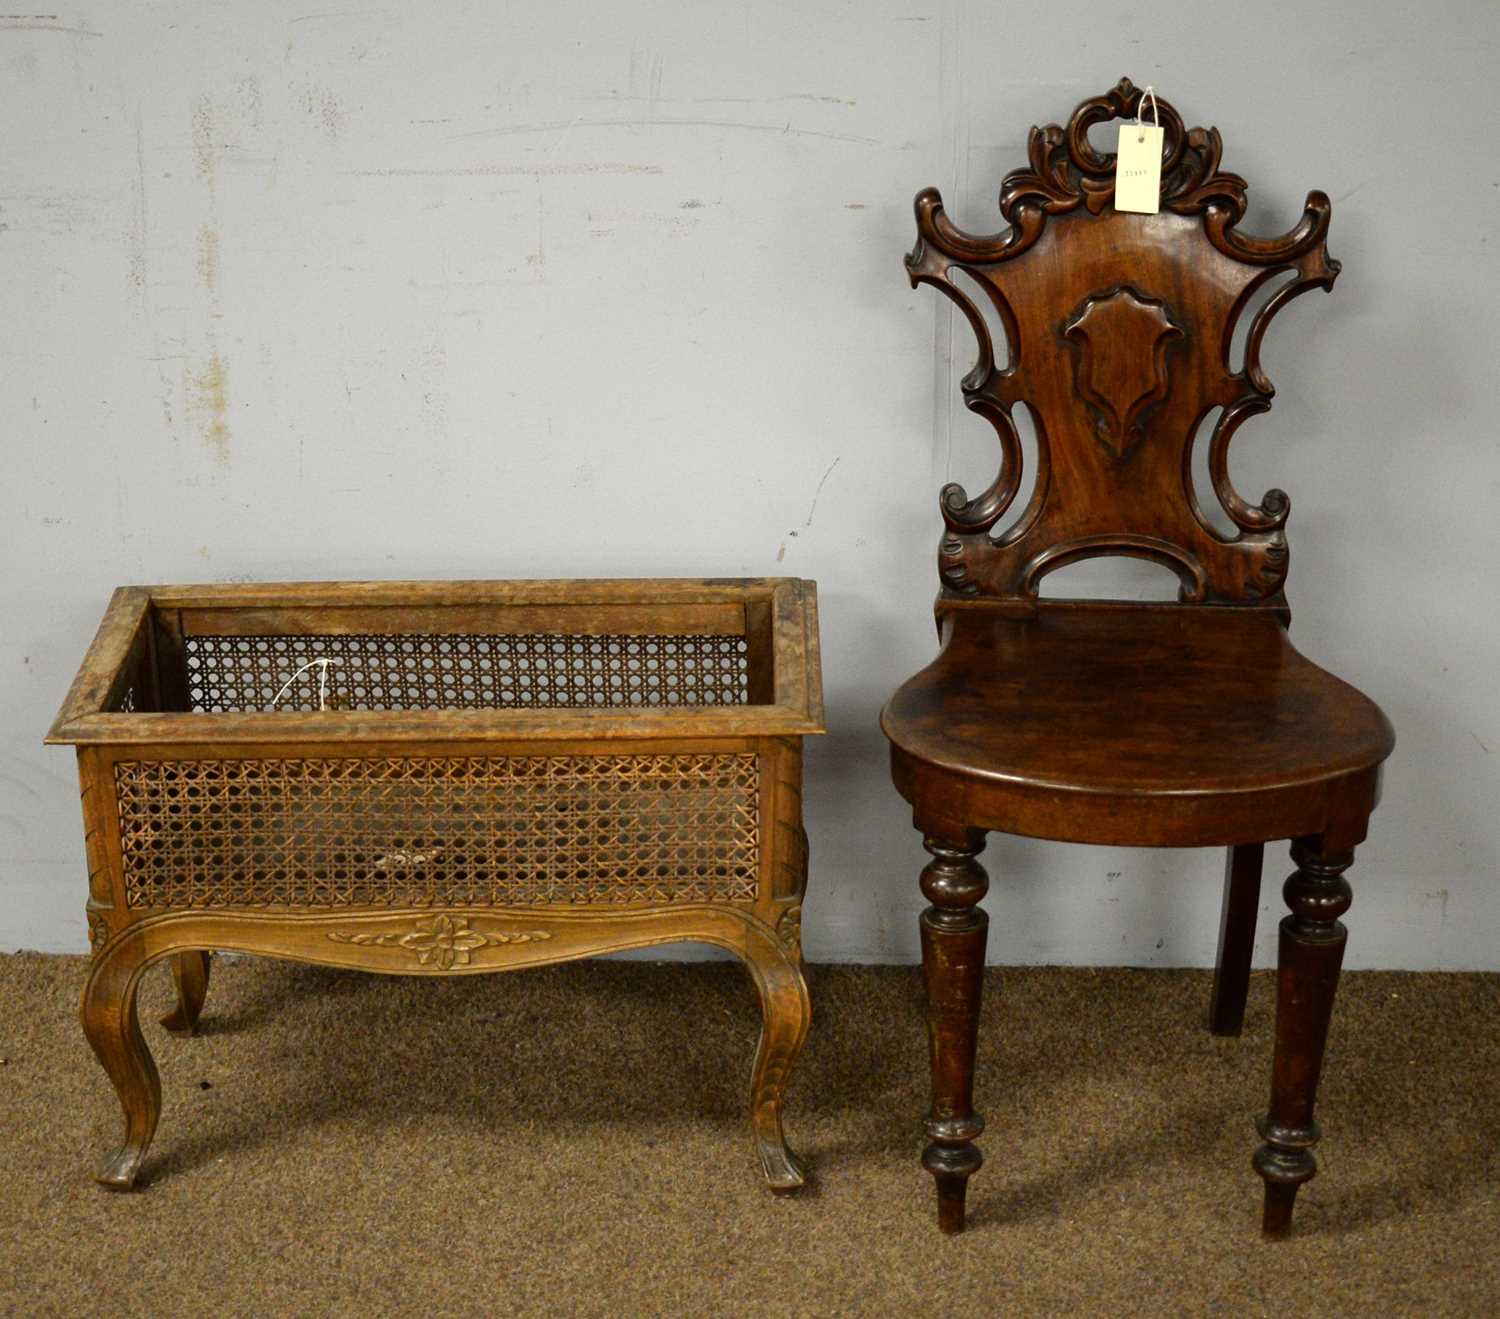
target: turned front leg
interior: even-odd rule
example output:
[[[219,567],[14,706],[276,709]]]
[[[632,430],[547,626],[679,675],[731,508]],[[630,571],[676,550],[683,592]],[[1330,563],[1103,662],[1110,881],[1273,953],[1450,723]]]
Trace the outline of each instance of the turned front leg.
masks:
[[[921,888],[932,905],[920,917],[932,1080],[932,1107],[925,1125],[930,1141],[922,1156],[923,1165],[936,1179],[939,1226],[945,1234],[963,1231],[967,1180],[982,1166],[982,1154],[973,1142],[982,1133],[984,1122],[973,1110],[973,1083],[988,917],[977,905],[988,889],[988,875],[975,859],[985,843],[982,831],[962,831],[953,836],[926,835],[924,845],[933,858],[921,874]]]
[[[1284,898],[1291,912],[1280,924],[1275,1053],[1269,1111],[1257,1124],[1264,1141],[1254,1155],[1254,1166],[1266,1182],[1263,1233],[1271,1239],[1289,1234],[1297,1189],[1318,1170],[1312,1149],[1321,1134],[1313,1112],[1333,1003],[1348,932],[1339,919],[1351,905],[1352,893],[1342,873],[1352,864],[1353,850],[1325,851],[1319,838],[1295,842],[1291,853],[1299,869],[1284,884]]]

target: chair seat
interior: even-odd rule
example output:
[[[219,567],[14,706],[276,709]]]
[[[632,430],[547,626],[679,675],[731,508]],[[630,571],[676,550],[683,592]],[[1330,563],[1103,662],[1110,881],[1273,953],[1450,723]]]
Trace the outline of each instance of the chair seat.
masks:
[[[1058,840],[1151,846],[1231,844],[1321,833],[1333,820],[1368,815],[1378,797],[1379,767],[1395,745],[1390,723],[1372,700],[1299,655],[1277,617],[1269,611],[1174,606],[1043,604],[1034,616],[1018,619],[979,606],[951,611],[944,624],[945,644],[937,659],[900,688],[882,712],[882,727],[891,742],[895,783],[923,818]]]

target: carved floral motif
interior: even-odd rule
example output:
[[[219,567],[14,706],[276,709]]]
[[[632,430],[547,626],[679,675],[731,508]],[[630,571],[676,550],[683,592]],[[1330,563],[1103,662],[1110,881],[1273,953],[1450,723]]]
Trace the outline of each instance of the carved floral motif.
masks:
[[[785,909],[777,922],[776,931],[778,936],[797,959],[801,958],[801,906],[798,904]]]
[[[482,947],[539,941],[552,938],[546,930],[487,932],[472,929],[466,917],[441,914],[428,920],[418,921],[412,929],[404,931],[331,931],[328,936],[332,941],[366,946],[400,947],[414,954],[419,964],[443,971],[471,964],[471,953]]]

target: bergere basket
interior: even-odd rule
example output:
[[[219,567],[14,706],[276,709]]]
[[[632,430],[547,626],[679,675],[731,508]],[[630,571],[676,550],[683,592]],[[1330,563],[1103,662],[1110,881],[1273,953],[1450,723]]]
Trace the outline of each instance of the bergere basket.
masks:
[[[84,1001],[84,1029],[116,1087],[126,1114],[126,1143],[100,1176],[109,1186],[131,1186],[155,1127],[160,1087],[136,1020],[135,991],[144,966],[171,956],[180,996],[168,1026],[191,1032],[206,992],[209,949],[230,949],[403,974],[454,973],[511,968],[684,939],[731,948],[752,968],[766,1020],[752,1083],[754,1128],[766,1175],[776,1190],[799,1186],[803,1176],[781,1137],[781,1092],[807,1029],[808,1001],[800,970],[800,908],[807,867],[800,803],[802,735],[823,731],[814,584],[786,578],[707,581],[474,582],[121,588],[116,594],[48,740],[78,747],[89,874],[88,925],[95,958]]]

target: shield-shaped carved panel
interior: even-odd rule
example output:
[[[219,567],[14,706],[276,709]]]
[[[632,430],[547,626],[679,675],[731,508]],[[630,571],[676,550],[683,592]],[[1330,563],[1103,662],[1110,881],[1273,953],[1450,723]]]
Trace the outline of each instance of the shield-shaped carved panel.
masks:
[[[1169,393],[1168,350],[1173,341],[1185,337],[1163,300],[1151,298],[1128,284],[1090,295],[1064,325],[1063,334],[1074,349],[1075,388],[1093,418],[1095,435],[1115,459],[1124,460],[1143,436],[1145,415]]]

